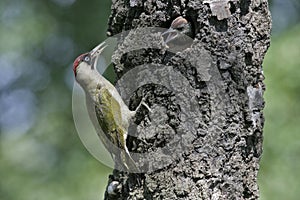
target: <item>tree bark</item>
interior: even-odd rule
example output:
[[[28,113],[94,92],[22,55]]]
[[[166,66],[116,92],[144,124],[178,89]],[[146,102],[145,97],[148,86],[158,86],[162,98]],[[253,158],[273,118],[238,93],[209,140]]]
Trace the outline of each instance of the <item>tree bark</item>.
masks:
[[[173,19],[179,16],[185,17],[192,24],[193,42],[190,47],[176,53],[146,48],[125,53],[121,57],[119,62],[114,62],[115,71],[119,80],[135,66],[153,63],[158,70],[160,65],[167,66],[181,75],[177,77],[168,77],[175,84],[174,88],[187,88],[178,95],[175,90],[171,91],[159,84],[148,84],[138,89],[131,98],[130,109],[135,108],[142,96],[147,96],[146,102],[152,108],[152,113],[147,113],[143,108],[137,120],[136,138],[129,137],[127,143],[131,152],[150,152],[163,147],[168,147],[168,155],[174,155],[170,162],[161,155],[148,163],[161,162],[167,162],[161,168],[136,175],[115,170],[110,177],[104,199],[258,199],[259,195],[257,180],[260,158],[262,153],[263,127],[264,120],[262,111],[264,106],[263,93],[264,89],[262,65],[264,56],[269,46],[271,22],[267,0],[211,0],[201,1],[197,0],[183,1],[169,0],[165,1],[141,0],[113,0],[111,15],[109,21],[108,36],[115,35],[123,31],[143,27],[169,27]],[[160,126],[150,124],[160,120]],[[123,85],[119,87],[120,91],[126,90]],[[169,76],[158,72],[162,77]]]

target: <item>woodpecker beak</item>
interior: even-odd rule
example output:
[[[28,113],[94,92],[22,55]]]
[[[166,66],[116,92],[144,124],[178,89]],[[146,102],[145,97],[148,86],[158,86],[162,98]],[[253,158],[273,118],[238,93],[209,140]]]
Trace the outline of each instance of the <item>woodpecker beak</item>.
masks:
[[[94,68],[96,68],[99,55],[100,55],[107,46],[106,44],[105,46],[105,42],[104,42],[100,43],[100,44],[90,51],[91,59],[93,60],[93,64]]]
[[[169,28],[168,30],[163,33],[162,34],[163,37],[166,37],[165,42],[166,44],[175,39],[178,35],[178,31],[172,28]]]

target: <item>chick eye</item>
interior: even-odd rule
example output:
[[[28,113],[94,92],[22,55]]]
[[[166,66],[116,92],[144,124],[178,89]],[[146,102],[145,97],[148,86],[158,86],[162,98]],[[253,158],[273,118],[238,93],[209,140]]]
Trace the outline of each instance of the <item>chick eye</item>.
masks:
[[[85,56],[84,59],[84,61],[89,62],[90,61],[90,57],[89,56]]]

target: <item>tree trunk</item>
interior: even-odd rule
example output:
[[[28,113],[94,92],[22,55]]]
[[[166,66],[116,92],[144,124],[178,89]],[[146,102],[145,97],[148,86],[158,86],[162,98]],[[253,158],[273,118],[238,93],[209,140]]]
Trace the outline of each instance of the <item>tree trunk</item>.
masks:
[[[259,193],[257,182],[257,177],[262,149],[262,135],[264,119],[262,111],[264,106],[263,93],[264,89],[262,63],[265,54],[269,46],[271,22],[267,0],[200,0],[180,1],[170,0],[164,1],[142,0],[113,0],[111,16],[109,22],[108,35],[112,36],[127,30],[143,27],[159,27],[168,28],[173,20],[179,16],[185,17],[190,23],[192,27],[192,44],[187,48],[170,53],[167,48],[162,49],[144,48],[128,52],[118,49],[119,61],[113,60],[118,79],[124,78],[128,72],[138,66],[142,66],[133,81],[141,82],[145,85],[137,89],[131,99],[129,106],[132,110],[137,105],[142,96],[146,97],[146,102],[151,108],[152,112],[141,109],[137,118],[136,137],[129,137],[127,143],[130,151],[138,153],[160,152],[151,158],[134,158],[138,164],[142,162],[143,169],[148,169],[136,175],[116,170],[110,176],[104,199],[258,199]],[[145,82],[139,77],[145,68],[152,70],[148,78],[154,83]],[[125,98],[126,83],[118,85],[121,95]],[[161,85],[158,81],[167,77]]]

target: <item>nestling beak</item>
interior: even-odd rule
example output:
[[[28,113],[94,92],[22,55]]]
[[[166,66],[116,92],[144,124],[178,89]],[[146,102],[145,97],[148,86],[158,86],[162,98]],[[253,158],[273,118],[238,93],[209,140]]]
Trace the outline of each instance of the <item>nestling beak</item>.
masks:
[[[103,42],[101,43],[93,49],[90,52],[91,58],[93,62],[93,67],[96,68],[99,55],[100,55],[107,46],[106,44],[105,46],[105,42]]]
[[[178,31],[172,28],[169,28],[168,30],[163,33],[162,34],[163,37],[165,37],[166,35],[167,39],[166,37],[165,42],[166,44],[171,41],[175,39],[178,35]]]

